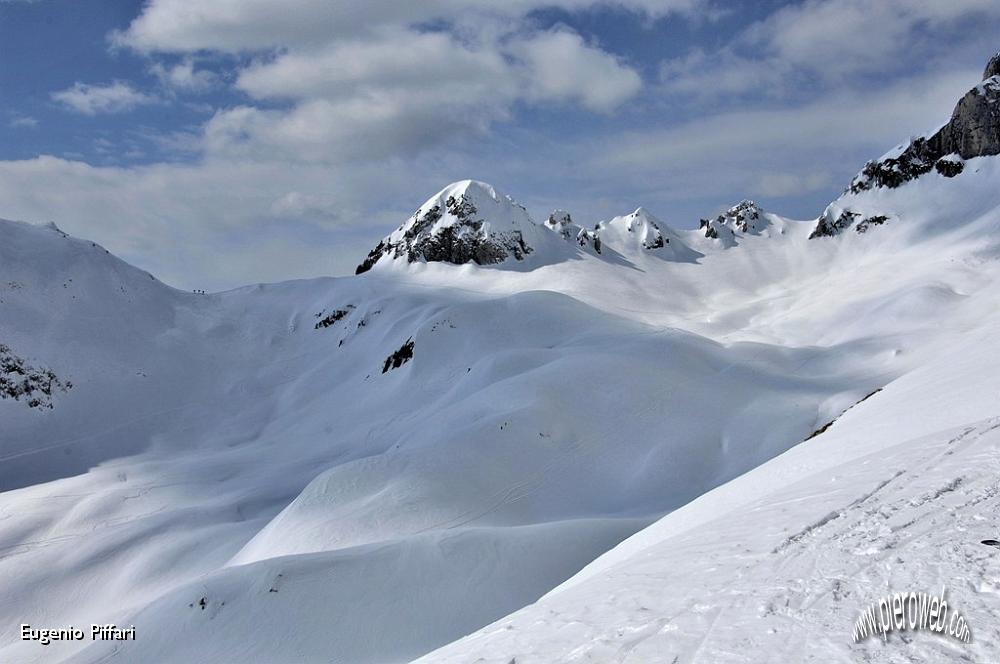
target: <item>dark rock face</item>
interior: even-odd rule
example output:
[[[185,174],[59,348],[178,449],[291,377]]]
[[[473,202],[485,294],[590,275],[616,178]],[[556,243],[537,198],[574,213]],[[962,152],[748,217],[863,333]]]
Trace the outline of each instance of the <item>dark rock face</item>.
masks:
[[[859,175],[855,177],[848,189],[852,194],[878,187],[896,188],[931,171],[941,155],[931,147],[926,138],[917,138],[898,157],[888,158],[881,161],[869,161]]]
[[[947,156],[956,154],[962,159],[1000,154],[1000,54],[996,54],[989,62],[984,73],[984,80],[959,100],[948,123],[931,137],[914,139],[897,157],[868,162],[851,184],[849,191],[853,193],[879,187],[894,188],[934,170],[946,177],[954,177],[963,171],[962,162]]]
[[[545,222],[545,226],[568,241],[574,241],[582,248],[592,247],[597,254],[601,254],[601,241],[599,235],[600,224],[592,231],[582,227],[573,221],[569,212],[562,210],[554,210]]]
[[[867,232],[872,227],[881,225],[888,221],[888,217],[884,215],[876,215],[874,216],[865,218],[855,226],[855,231],[860,234]]]
[[[665,240],[662,235],[656,235],[653,239],[643,243],[643,247],[650,250],[657,249],[661,248],[665,246],[665,242],[669,242],[669,240]]]
[[[759,221],[761,212],[760,208],[752,200],[744,200],[727,211],[724,215],[720,215],[724,220],[731,219],[738,229],[744,233],[756,228],[755,222]]]
[[[876,215],[857,220],[863,216],[861,214],[850,210],[845,210],[837,214],[828,209],[820,219],[816,227],[810,235],[809,239],[820,237],[831,237],[837,235],[853,226],[855,231],[859,234],[864,234],[874,227],[882,225],[888,221],[889,217],[882,215]]]
[[[1000,154],[1000,79],[992,76],[966,94],[958,103],[949,122],[929,140],[930,147],[942,156],[957,153],[964,159],[983,156]],[[998,65],[992,60],[993,69]]]
[[[314,329],[328,328],[345,317],[355,308],[354,305],[349,304],[346,309],[337,309],[329,314],[325,314],[325,311],[315,315],[319,319],[315,325]]]
[[[358,275],[368,271],[376,264],[379,259],[390,252],[391,247],[386,240],[382,240],[371,250],[366,258],[356,268],[355,274]]]
[[[1000,75],[1000,52],[997,52],[988,63],[984,71],[983,80],[985,80],[994,76]]]
[[[944,177],[950,178],[959,175],[964,169],[964,162],[945,158],[942,158],[935,163],[935,170]]]
[[[409,338],[401,347],[386,358],[383,366],[382,373],[386,373],[392,369],[399,368],[413,357],[414,342]]]
[[[718,239],[721,231],[726,236],[735,237],[736,232],[747,233],[757,233],[769,224],[763,217],[763,210],[753,201],[745,199],[727,210],[713,219],[700,218],[699,229],[704,230],[705,238]]]
[[[0,399],[25,400],[29,408],[40,408],[53,409],[52,396],[54,391],[65,391],[73,387],[70,381],[63,382],[51,370],[41,367],[34,367],[27,364],[25,360],[15,355],[8,346],[0,343]]]
[[[435,227],[444,214],[439,205],[416,213],[412,224],[404,231],[401,240],[394,242],[389,237],[382,240],[356,269],[356,275],[370,270],[383,256],[389,255],[394,258],[405,257],[408,262],[424,261],[463,264],[471,261],[481,265],[501,263],[509,257],[521,260],[533,250],[525,242],[520,231],[486,235],[483,230],[484,221],[477,218],[478,211],[473,202],[464,196],[449,196],[445,203],[446,210],[457,219],[449,226]]]
[[[700,221],[699,228],[704,230],[706,238],[714,239],[718,239],[718,232],[716,228],[709,219],[703,218]]]
[[[828,210],[820,218],[816,227],[810,235],[808,239],[813,239],[819,237],[832,237],[849,228],[861,214],[850,211],[844,211],[835,217]]]

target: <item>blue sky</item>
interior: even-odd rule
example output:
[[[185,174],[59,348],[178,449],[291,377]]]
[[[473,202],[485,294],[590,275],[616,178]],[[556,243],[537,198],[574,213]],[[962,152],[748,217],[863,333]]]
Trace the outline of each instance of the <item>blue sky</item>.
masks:
[[[258,281],[349,273],[371,245],[447,182],[467,178],[484,179],[525,204],[538,220],[554,207],[567,208],[579,221],[594,222],[644,205],[673,226],[686,227],[746,196],[770,210],[800,219],[815,218],[867,159],[944,122],[958,96],[977,82],[987,58],[999,48],[1000,4],[992,0],[837,0],[734,2],[711,0],[455,0],[336,2],[325,0],[147,0],[0,0],[0,217],[57,223],[67,232],[92,239],[178,287],[220,289]]]

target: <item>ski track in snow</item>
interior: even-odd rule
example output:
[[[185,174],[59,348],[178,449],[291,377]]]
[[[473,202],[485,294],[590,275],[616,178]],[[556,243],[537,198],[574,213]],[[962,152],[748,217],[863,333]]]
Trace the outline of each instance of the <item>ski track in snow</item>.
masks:
[[[898,445],[818,477],[810,477],[677,538],[668,538],[579,585],[555,593],[477,633],[418,661],[423,662],[610,662],[659,661],[707,662],[860,661],[883,662],[992,661],[1000,638],[999,578],[995,552],[979,543],[985,533],[996,532],[1000,492],[1000,417],[982,421],[954,436],[943,433]],[[889,592],[938,592],[945,585],[950,605],[972,623],[973,644],[963,644],[924,632],[893,633],[885,645],[878,636],[854,645],[850,634],[855,619],[869,604]],[[834,509],[789,536],[779,524],[797,523],[830,507]],[[857,487],[887,472],[891,474],[860,495]],[[837,488],[818,496],[813,488],[835,479]],[[890,470],[896,463],[910,470]]]
[[[997,161],[989,157],[951,181],[935,175],[892,191],[874,190],[850,198],[859,212],[893,212],[894,220],[867,233],[807,240],[812,225],[767,214],[763,229],[726,246],[695,231],[674,231],[642,210],[606,223],[604,256],[574,248],[543,228],[525,263],[499,266],[381,263],[361,277],[260,285],[207,296],[176,292],[91,244],[34,226],[0,221],[0,286],[0,336],[0,342],[75,383],[46,414],[0,400],[0,583],[0,660],[20,662],[404,662],[518,662],[999,661],[996,554],[978,541],[999,535],[1000,362],[992,350],[1000,324]],[[856,615],[888,589],[936,592],[942,584],[970,623],[974,642],[966,647],[926,633],[855,645],[849,642]],[[20,622],[45,627],[111,622],[137,625],[136,643],[21,643],[16,632]],[[654,222],[678,260],[648,252]],[[382,364],[410,338],[414,356],[384,374]],[[494,193],[475,199],[485,209],[517,210]],[[313,329],[319,313],[349,312],[326,327]]]

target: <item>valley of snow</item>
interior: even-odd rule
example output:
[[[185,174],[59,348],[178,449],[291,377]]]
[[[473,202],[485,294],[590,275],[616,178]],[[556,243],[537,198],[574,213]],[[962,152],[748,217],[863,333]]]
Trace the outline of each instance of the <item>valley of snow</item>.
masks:
[[[404,662],[530,662],[999,661],[1000,550],[978,543],[1000,535],[1000,306],[1000,157],[978,157],[954,178],[931,172],[901,186],[845,194],[834,207],[888,220],[864,231],[809,238],[817,224],[764,213],[746,231],[724,216],[699,230],[674,230],[642,208],[586,233],[561,217],[545,228],[488,185],[471,181],[450,185],[375,249],[358,276],[269,284],[212,294],[178,292],[94,245],[49,227],[0,221],[0,345],[73,386],[52,391],[50,409],[0,399],[0,662]],[[943,585],[972,626],[973,643],[961,645],[932,634],[851,644],[856,615],[888,590],[936,591]],[[22,642],[20,624],[52,628],[107,623],[137,626],[135,642]],[[461,265],[408,259],[428,253],[476,258]]]

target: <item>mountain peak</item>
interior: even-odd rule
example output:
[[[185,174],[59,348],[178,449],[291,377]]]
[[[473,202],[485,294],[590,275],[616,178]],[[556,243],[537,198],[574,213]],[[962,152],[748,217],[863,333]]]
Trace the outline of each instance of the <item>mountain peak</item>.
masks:
[[[594,234],[604,245],[623,255],[652,255],[662,259],[678,262],[693,262],[702,255],[685,244],[675,231],[642,206],[628,215],[618,216],[597,225]]]
[[[531,244],[541,229],[532,221],[525,208],[487,183],[474,180],[463,180],[448,185],[429,199],[403,224],[379,243],[356,269],[356,275],[366,272],[383,260],[404,260],[408,263],[421,262],[443,262],[457,264],[472,262],[480,265],[499,264],[511,258],[520,262],[535,249]]]
[[[1000,52],[997,52],[989,61],[984,71],[983,80],[985,80],[994,76],[1000,75]]]
[[[764,211],[753,200],[745,199],[720,214],[714,219],[701,219],[699,228],[703,230],[706,238],[718,240],[726,247],[735,246],[737,233],[757,235],[770,224],[764,215]]]
[[[454,182],[448,185],[429,200],[448,197],[449,196],[471,196],[491,199],[496,202],[500,202],[502,198],[509,198],[498,193],[492,185],[481,181],[469,179]]]
[[[898,153],[894,152],[877,161],[870,161],[851,183],[849,190],[852,194],[878,187],[894,188],[936,170],[943,177],[955,177],[963,172],[964,160],[1000,154],[1000,52],[989,60],[984,73],[984,79],[964,95],[957,103],[949,121],[932,135],[915,138]]]

